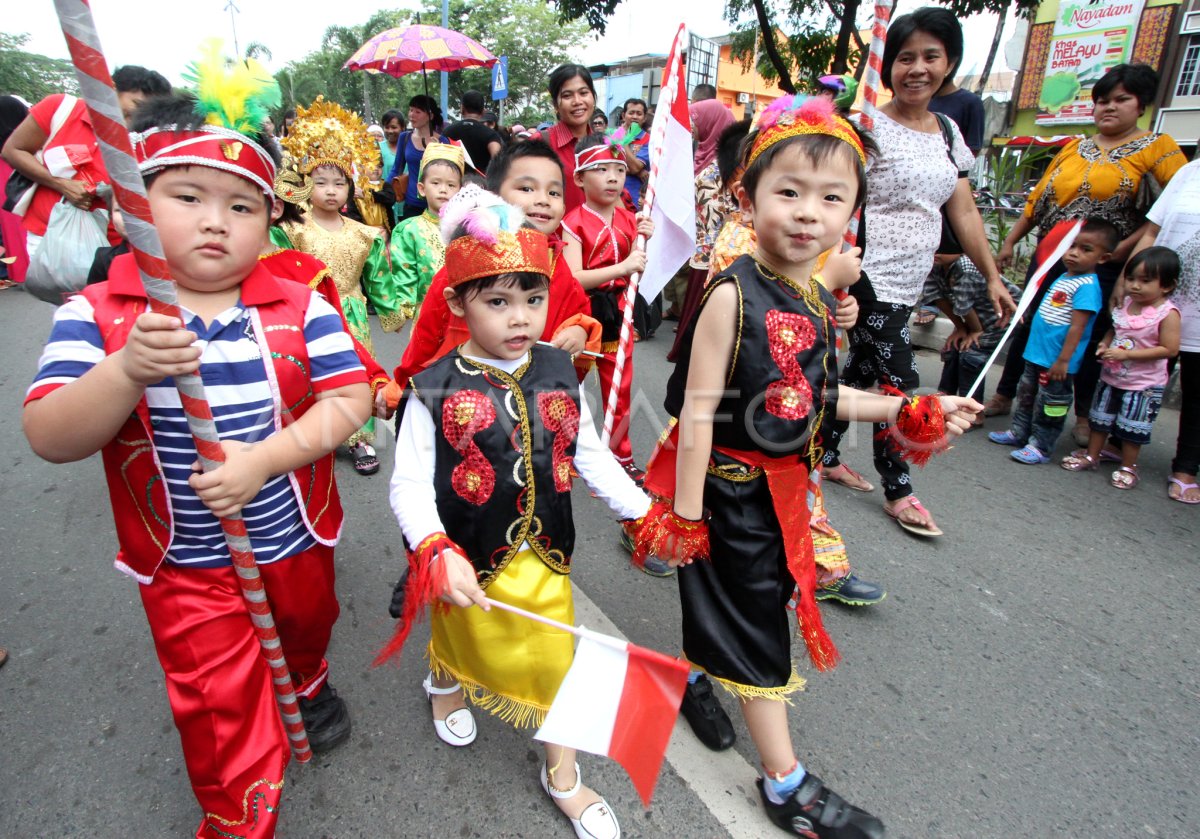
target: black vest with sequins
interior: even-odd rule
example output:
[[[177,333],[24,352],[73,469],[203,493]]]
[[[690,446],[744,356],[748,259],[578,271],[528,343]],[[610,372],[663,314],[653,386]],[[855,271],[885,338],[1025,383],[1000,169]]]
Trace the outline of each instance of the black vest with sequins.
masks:
[[[804,452],[823,408],[827,413],[835,410],[837,393],[836,360],[831,345],[835,329],[832,317],[837,303],[830,293],[814,281],[807,287],[768,271],[749,256],[742,256],[711,282],[702,301],[700,311],[714,290],[722,284],[733,283],[739,296],[734,354],[713,427],[713,445],[780,456]],[[672,417],[678,417],[683,405],[696,323],[700,314],[699,310],[684,332],[678,362],[668,383],[665,407]]]
[[[412,379],[413,390],[430,412],[435,425],[435,489],[439,514],[448,536],[464,550],[484,585],[514,557],[524,541],[552,571],[568,573],[575,540],[571,506],[572,466],[580,418],[578,379],[567,352],[535,345],[527,362],[512,374],[466,358],[455,351]]]

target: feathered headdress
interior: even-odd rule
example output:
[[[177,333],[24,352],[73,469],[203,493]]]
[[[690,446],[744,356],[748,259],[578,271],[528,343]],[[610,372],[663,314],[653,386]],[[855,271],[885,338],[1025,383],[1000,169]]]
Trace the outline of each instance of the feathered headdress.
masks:
[[[525,226],[525,214],[499,197],[472,184],[462,189],[442,207],[440,226],[443,240],[447,243],[445,261],[448,284],[452,288],[469,281],[483,277],[519,272],[539,273],[550,277],[549,240],[541,232]]]
[[[181,76],[189,83],[196,98],[197,112],[204,117],[207,124],[226,128],[242,134],[261,135],[264,122],[273,110],[280,106],[281,94],[277,83],[263,65],[254,59],[230,60],[223,55],[221,42],[217,39],[210,39],[203,44],[201,58],[191,63]]]
[[[793,96],[782,96],[770,104],[760,116],[755,137],[746,166],[751,165],[763,152],[780,141],[796,136],[822,134],[835,137],[849,144],[854,150],[862,163],[866,165],[866,153],[861,140],[854,128],[846,119],[837,113],[833,102],[828,99],[797,94]]]
[[[363,190],[367,188],[371,171],[381,165],[380,151],[377,143],[367,132],[367,127],[359,115],[319,96],[309,108],[297,107],[297,115],[281,145],[298,161],[302,172],[308,174],[320,165],[333,165],[340,169]]]
[[[269,197],[274,194],[275,166],[271,154],[252,138],[262,136],[263,122],[280,102],[279,87],[259,62],[226,60],[221,54],[220,41],[206,42],[201,60],[190,65],[184,76],[193,86],[190,92],[196,97],[196,112],[206,123],[199,129],[183,130],[173,126],[152,129],[131,136],[142,174],[146,175],[173,166],[202,166],[228,172],[251,181]]]

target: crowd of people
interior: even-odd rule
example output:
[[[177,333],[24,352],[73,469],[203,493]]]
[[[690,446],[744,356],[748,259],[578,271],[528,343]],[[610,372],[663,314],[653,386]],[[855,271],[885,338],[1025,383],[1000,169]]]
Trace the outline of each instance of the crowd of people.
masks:
[[[915,492],[911,469],[990,416],[1012,414],[1011,428],[988,434],[1022,464],[1049,464],[1074,403],[1076,449],[1059,462],[1076,473],[1113,460],[1112,487],[1131,491],[1173,364],[1179,366],[1183,408],[1168,497],[1197,505],[1200,450],[1200,181],[1172,139],[1137,126],[1158,82],[1144,65],[1117,65],[1094,86],[1096,133],[1063,147],[1030,195],[1024,214],[995,256],[966,177],[978,149],[977,112],[952,82],[964,55],[961,28],[950,11],[925,7],[893,21],[882,60],[882,84],[893,94],[866,131],[853,111],[855,80],[831,75],[739,122],[706,84],[691,91],[697,228],[695,254],[666,287],[666,318],[678,320],[664,400],[671,421],[642,469],[628,437],[635,365],[617,380],[618,343],[630,276],[643,272],[654,225],[642,204],[649,166],[651,105],[629,98],[611,126],[586,67],[565,63],[547,78],[556,121],[536,129],[498,126],[477,92],[463,94],[455,122],[424,94],[372,124],[324,99],[285,112],[275,137],[280,91],[255,63],[200,66],[200,82],[220,89],[223,73],[243,72],[234,102],[198,96],[141,67],[117,68],[116,85],[179,300],[182,320],[149,311],[84,102],[59,94],[32,105],[0,97],[4,174],[11,199],[0,219],[9,285],[41,249],[57,247],[50,218],[58,206],[111,210],[103,246],[80,274],[79,292],[60,304],[23,411],[32,449],[54,463],[103,454],[120,550],[116,565],[137,580],[202,819],[196,836],[272,836],[291,747],[224,540],[220,519],[241,515],[260,571],[313,751],[333,750],[351,736],[350,709],[331,683],[326,651],[337,614],[334,553],[344,518],[334,477],[335,451],[345,448],[364,477],[382,468],[373,443],[391,419],[398,445],[388,493],[409,557],[392,601],[398,628],[379,658],[398,656],[422,614],[430,613],[428,693],[435,736],[457,748],[476,740],[475,706],[519,727],[541,724],[572,661],[572,637],[491,605],[493,600],[571,623],[572,479],[579,476],[619,523],[613,530],[647,574],[679,578],[681,654],[690,669],[681,710],[697,737],[714,751],[731,747],[736,732],[714,688],[737,701],[762,766],[757,783],[766,817],[791,835],[837,839],[882,838],[883,821],[840,797],[804,766],[792,741],[788,698],[804,684],[791,654],[797,634],[818,671],[839,661],[817,603],[871,606],[886,597],[882,585],[858,577],[825,502],[823,478],[866,493],[875,487],[840,459],[850,422],[870,423],[885,515],[922,539],[943,533]],[[1051,244],[1075,221],[1083,222],[1059,264],[1049,267],[986,407],[970,388],[1004,332],[1022,291],[1001,275],[1029,231]],[[599,793],[583,784],[574,748],[547,743],[538,781],[579,837],[620,837],[617,815]],[[200,473],[174,377],[199,372],[206,383],[226,462]],[[938,394],[922,395],[909,320],[923,301],[952,321]],[[582,385],[594,366],[605,406],[616,389],[613,433],[602,443]],[[371,316],[388,332],[412,325],[402,358],[379,360],[371,342]],[[635,319],[644,338],[657,326],[656,310],[642,302]],[[858,246],[843,250],[843,233],[861,210]],[[846,357],[837,359],[837,329],[846,330]]]

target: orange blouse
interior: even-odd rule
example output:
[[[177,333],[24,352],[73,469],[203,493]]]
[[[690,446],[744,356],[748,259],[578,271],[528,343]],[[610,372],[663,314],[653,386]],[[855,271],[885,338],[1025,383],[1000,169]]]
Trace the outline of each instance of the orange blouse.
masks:
[[[1131,235],[1144,221],[1144,214],[1163,187],[1188,162],[1171,136],[1149,132],[1106,152],[1090,137],[1072,141],[1061,150],[1030,194],[1025,205],[1024,216],[1035,223],[1039,235],[1045,235],[1058,221],[1088,217],[1102,218],[1116,225],[1122,239]]]

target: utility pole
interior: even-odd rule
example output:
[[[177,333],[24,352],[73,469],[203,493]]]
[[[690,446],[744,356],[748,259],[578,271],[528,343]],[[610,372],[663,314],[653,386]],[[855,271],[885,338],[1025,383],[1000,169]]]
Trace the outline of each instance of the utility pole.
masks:
[[[233,39],[235,51],[235,55],[240,59],[242,57],[238,42],[236,28],[236,20],[235,15],[241,11],[235,4],[234,0],[227,0],[224,11],[229,11],[231,19],[231,24],[233,35]]]

